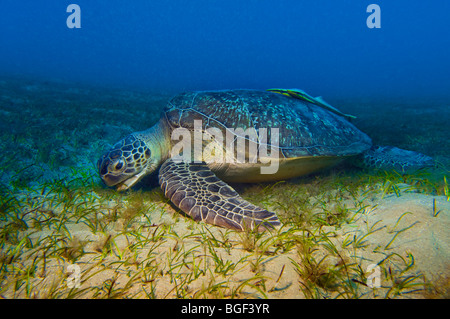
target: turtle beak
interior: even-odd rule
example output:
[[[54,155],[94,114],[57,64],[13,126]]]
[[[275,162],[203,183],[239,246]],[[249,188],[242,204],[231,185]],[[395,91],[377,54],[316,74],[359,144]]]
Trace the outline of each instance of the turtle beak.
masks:
[[[109,169],[107,169],[110,162],[106,155],[107,154],[103,155],[102,156],[97,162],[97,168],[99,173],[103,180],[103,176],[107,174],[108,170]]]
[[[116,186],[118,191],[122,191],[126,190],[135,184],[146,174],[145,170],[144,170],[139,173],[126,180]]]
[[[101,178],[105,185],[106,185],[109,187],[117,185],[121,183],[122,181],[120,178],[120,176],[115,176],[108,174],[104,175],[102,175]]]

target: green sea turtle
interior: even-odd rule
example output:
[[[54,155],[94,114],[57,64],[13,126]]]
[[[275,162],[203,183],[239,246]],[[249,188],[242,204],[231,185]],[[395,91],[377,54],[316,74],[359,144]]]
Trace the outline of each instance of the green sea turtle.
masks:
[[[343,114],[320,98],[314,98],[300,90],[271,89],[266,91],[242,90],[206,91],[182,93],[172,98],[168,103],[159,122],[146,131],[132,133],[117,143],[98,160],[98,167],[101,178],[107,186],[116,186],[118,190],[126,190],[146,175],[159,169],[159,182],[166,197],[184,212],[195,220],[237,230],[256,229],[260,230],[269,229],[280,224],[276,214],[247,202],[230,186],[224,181],[241,183],[282,180],[308,174],[334,165],[348,158],[352,158],[367,166],[382,168],[393,168],[403,171],[433,165],[433,160],[425,155],[392,147],[373,146],[370,138],[354,126],[349,120],[351,116]],[[271,165],[275,168],[269,173],[262,171]],[[180,146],[182,140],[187,143]]]

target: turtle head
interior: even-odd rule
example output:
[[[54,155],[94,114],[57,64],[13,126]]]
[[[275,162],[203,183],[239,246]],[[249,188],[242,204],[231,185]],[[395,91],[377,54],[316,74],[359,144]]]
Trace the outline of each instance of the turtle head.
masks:
[[[152,160],[152,152],[149,146],[139,134],[131,134],[118,142],[98,160],[97,165],[101,179],[108,186],[117,186],[117,190],[125,190],[133,185],[145,175],[155,170],[155,166]]]

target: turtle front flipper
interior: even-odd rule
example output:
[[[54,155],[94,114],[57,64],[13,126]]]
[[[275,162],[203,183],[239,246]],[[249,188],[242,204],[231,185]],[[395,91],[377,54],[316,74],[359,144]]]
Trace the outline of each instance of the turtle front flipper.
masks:
[[[170,199],[174,204],[196,221],[203,221],[207,223],[227,228],[238,230],[262,230],[271,229],[280,224],[276,214],[256,206],[241,198],[235,190],[217,177],[209,168],[205,162],[199,163],[194,163],[176,162],[169,158],[161,167],[159,173],[159,182],[166,197]]]

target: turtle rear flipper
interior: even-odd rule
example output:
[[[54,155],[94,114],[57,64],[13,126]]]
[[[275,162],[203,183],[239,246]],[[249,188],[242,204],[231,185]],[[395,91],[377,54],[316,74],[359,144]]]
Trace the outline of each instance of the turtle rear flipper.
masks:
[[[434,160],[430,157],[420,153],[389,146],[372,146],[369,150],[357,156],[354,161],[357,166],[388,170],[390,169],[394,169],[404,173],[408,173],[420,169],[434,166],[435,164]]]
[[[241,198],[235,190],[217,177],[209,168],[205,162],[195,163],[176,162],[169,158],[161,167],[159,173],[159,182],[166,197],[170,199],[174,204],[196,221],[203,221],[207,223],[227,228],[238,230],[262,230],[271,229],[280,224],[276,214],[256,206]]]

